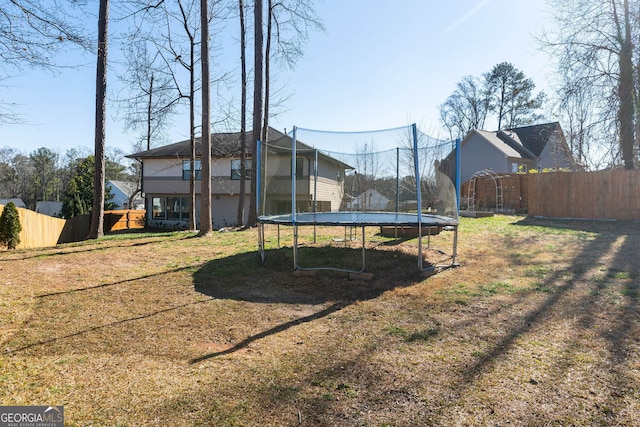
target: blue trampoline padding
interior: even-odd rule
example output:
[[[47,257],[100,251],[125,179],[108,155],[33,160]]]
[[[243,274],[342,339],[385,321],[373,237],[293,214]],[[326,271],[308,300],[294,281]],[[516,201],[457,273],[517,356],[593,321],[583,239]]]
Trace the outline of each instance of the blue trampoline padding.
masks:
[[[297,213],[295,220],[296,225],[319,225],[342,226],[416,226],[418,225],[418,217],[417,213],[375,212],[369,212],[357,211],[351,212],[341,211],[339,212],[319,212],[315,213],[311,212]],[[432,225],[445,226],[456,226],[460,223],[457,219],[445,216],[429,214],[422,214],[421,219],[422,225],[428,226]],[[258,222],[266,224],[274,224],[293,225],[292,213],[282,215],[258,216]]]

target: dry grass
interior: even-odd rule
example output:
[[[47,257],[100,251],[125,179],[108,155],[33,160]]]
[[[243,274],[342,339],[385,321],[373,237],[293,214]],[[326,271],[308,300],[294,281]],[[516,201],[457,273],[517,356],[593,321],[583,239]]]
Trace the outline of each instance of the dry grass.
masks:
[[[512,217],[462,220],[459,251],[462,266],[426,279],[417,273],[415,239],[396,244],[373,235],[379,248],[368,253],[368,270],[376,273],[373,282],[349,281],[342,274],[325,272],[312,277],[293,277],[291,249],[275,249],[275,235],[269,235],[270,246],[264,267],[258,260],[255,231],[218,234],[209,239],[194,238],[188,233],[123,235],[53,249],[0,252],[0,405],[64,405],[67,426],[297,426],[560,425],[637,425],[640,415],[640,307],[638,290],[640,223],[538,221]],[[335,251],[308,253],[305,262],[324,263],[332,254],[344,259],[354,252],[333,244]]]

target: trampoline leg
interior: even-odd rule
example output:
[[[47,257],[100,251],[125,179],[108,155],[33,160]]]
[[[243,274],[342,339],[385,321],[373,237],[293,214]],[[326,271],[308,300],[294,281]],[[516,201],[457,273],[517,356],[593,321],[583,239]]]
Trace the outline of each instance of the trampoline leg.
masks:
[[[452,254],[452,265],[456,265],[457,250],[458,236],[458,227],[456,224],[454,231],[453,243]]]
[[[419,224],[418,229],[418,267],[419,271],[423,271],[423,255],[422,238],[421,227]]]
[[[365,226],[363,226],[362,229],[362,267],[360,271],[361,272],[363,272],[365,269],[366,249],[365,234]]]
[[[258,237],[259,251],[262,263],[264,264],[265,262],[265,249],[264,244],[265,240],[264,235],[264,224],[260,223],[259,222],[258,229]]]
[[[293,224],[293,257],[294,271],[296,271],[299,269],[297,260],[298,258],[298,228],[297,224]]]

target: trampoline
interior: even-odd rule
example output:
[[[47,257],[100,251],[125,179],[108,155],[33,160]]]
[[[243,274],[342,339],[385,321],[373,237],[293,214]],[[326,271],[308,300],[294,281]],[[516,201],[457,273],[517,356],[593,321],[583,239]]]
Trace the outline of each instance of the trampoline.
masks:
[[[258,195],[258,243],[261,260],[265,263],[265,225],[278,225],[278,247],[280,247],[280,226],[293,227],[293,271],[316,270],[331,270],[362,274],[366,268],[366,227],[407,227],[417,229],[418,249],[418,269],[422,272],[456,266],[458,234],[458,193],[455,185],[458,167],[446,168],[448,155],[459,161],[459,143],[441,142],[420,145],[416,126],[409,128],[410,145],[404,147],[374,151],[369,148],[354,154],[318,149],[300,139],[300,129],[294,127],[291,135],[269,144],[259,144],[257,160],[260,173],[257,179]],[[322,226],[361,229],[361,265],[353,268],[301,266],[299,262],[299,226]],[[431,247],[432,228],[442,231],[452,232],[451,247],[439,252],[447,256],[447,262],[423,267],[424,249]],[[310,131],[324,143],[329,142],[336,133]],[[398,142],[398,137],[389,137],[389,132],[375,131],[374,136],[383,133],[387,140]],[[386,193],[394,198],[382,196],[376,187],[382,189],[384,182],[387,186]],[[374,141],[368,133],[363,139],[373,146]],[[427,160],[418,158],[421,152],[432,155]],[[398,128],[389,131],[395,134],[407,129]],[[357,151],[357,143],[349,145]],[[347,144],[337,143],[344,148]],[[363,132],[356,134],[362,138]]]

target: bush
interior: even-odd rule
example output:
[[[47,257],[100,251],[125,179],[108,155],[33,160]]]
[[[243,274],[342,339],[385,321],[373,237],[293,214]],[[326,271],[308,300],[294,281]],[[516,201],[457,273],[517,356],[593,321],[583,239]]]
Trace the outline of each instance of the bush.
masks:
[[[17,209],[13,202],[9,202],[5,207],[0,217],[0,243],[10,249],[15,249],[20,242],[19,234],[22,230]]]

